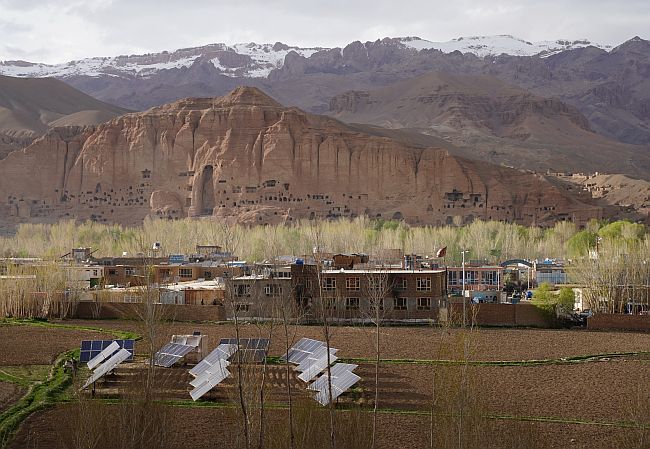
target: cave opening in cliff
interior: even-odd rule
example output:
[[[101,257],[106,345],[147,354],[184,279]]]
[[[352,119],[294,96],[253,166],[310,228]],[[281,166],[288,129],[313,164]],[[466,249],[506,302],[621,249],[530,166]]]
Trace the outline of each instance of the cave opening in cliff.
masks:
[[[213,172],[214,170],[212,165],[206,165],[203,169],[201,179],[201,205],[200,209],[202,215],[208,215],[212,214],[216,204],[213,180]]]

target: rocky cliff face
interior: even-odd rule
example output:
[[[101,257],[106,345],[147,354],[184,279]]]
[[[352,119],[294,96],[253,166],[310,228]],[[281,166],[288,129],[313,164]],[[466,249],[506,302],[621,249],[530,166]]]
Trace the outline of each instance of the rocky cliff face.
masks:
[[[223,98],[185,99],[144,112],[125,115],[95,127],[57,128],[22,151],[14,152],[0,162],[0,199],[0,220],[6,223],[52,221],[67,217],[136,225],[149,215],[167,218],[210,216],[235,218],[243,222],[272,223],[305,218],[327,218],[363,215],[404,220],[419,224],[464,223],[478,218],[544,224],[567,219],[579,222],[601,215],[602,209],[580,202],[539,176],[451,156],[444,150],[402,144],[390,139],[362,133],[330,118],[308,114],[294,108],[285,108],[255,88],[239,88]]]

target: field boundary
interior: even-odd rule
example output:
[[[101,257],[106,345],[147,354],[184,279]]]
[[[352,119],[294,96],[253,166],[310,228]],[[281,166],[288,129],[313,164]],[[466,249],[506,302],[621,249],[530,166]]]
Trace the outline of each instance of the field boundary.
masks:
[[[78,355],[80,349],[76,348],[60,353],[50,369],[47,379],[40,381],[31,381],[0,371],[0,379],[27,387],[27,393],[19,399],[16,403],[0,414],[0,449],[5,448],[23,421],[32,414],[38,411],[43,410],[58,403],[66,402],[61,396],[72,381],[72,374],[67,372],[64,368],[65,361]],[[0,324],[19,326],[23,325],[100,332],[115,336],[118,339],[132,339],[137,340],[141,338],[137,333],[112,329],[106,329],[89,326],[80,326],[37,320],[0,318]]]

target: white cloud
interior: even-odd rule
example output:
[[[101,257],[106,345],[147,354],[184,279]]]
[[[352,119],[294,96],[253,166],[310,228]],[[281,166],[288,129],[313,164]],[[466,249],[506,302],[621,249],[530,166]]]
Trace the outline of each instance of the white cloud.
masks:
[[[373,40],[388,36],[416,35],[431,40],[442,41],[461,36],[476,35],[511,34],[530,41],[585,38],[604,44],[617,44],[637,35],[648,39],[647,25],[650,21],[650,3],[646,0],[627,0],[621,3],[602,0],[547,1],[521,0],[494,0],[488,3],[481,0],[456,0],[452,2],[436,0],[421,0],[396,2],[387,0],[327,1],[249,0],[237,2],[218,0],[194,0],[188,3],[169,0],[0,0],[0,60],[7,59],[27,58],[41,62],[59,62],[91,56],[104,56],[168,50],[217,42],[231,43],[254,41],[259,43],[280,41],[290,44],[309,46],[341,46],[355,40]]]

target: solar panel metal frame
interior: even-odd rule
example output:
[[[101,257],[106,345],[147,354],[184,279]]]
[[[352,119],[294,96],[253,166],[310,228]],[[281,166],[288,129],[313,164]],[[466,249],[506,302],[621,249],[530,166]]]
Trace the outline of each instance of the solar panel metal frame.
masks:
[[[218,360],[228,360],[237,350],[237,346],[233,344],[220,344],[210,353],[202,360],[189,371],[190,374],[197,377],[203,372],[210,367],[216,364]]]
[[[83,386],[82,390],[86,388],[91,384],[95,382],[102,377],[115,368],[115,367],[129,358],[130,354],[128,350],[122,348],[116,353],[103,363],[97,367],[97,368]]]
[[[127,361],[133,361],[134,355],[135,340],[131,339],[114,339],[112,340],[82,340],[80,347],[80,355],[79,359],[80,363],[87,363],[98,355],[111,344],[115,341],[120,347],[120,348],[128,350],[131,354]]]
[[[319,348],[326,345],[326,343],[321,341],[307,338],[302,338],[293,346],[292,346],[286,354],[280,357],[280,361],[287,361],[287,357],[289,362],[299,365],[308,355],[313,353]]]
[[[98,365],[111,356],[121,348],[117,342],[113,341],[109,346],[104,349],[96,356],[91,359],[87,363],[88,368],[92,370]]]
[[[168,368],[181,359],[187,354],[196,348],[192,346],[185,345],[174,343],[166,343],[154,356],[154,365]]]

